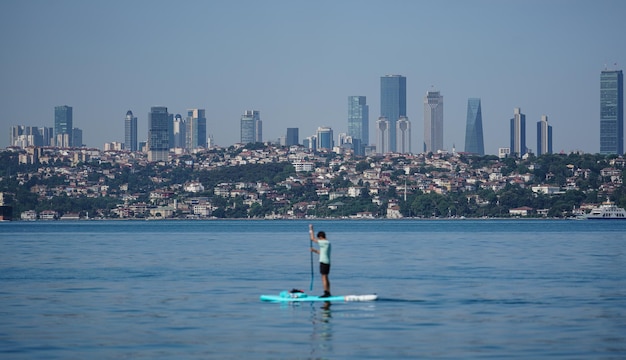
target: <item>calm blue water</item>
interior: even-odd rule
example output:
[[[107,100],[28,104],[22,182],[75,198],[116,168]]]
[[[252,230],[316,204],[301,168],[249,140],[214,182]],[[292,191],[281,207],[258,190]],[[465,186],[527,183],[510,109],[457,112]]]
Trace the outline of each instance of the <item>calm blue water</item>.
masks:
[[[322,303],[292,305],[259,302],[259,294],[272,294],[295,287],[308,290],[311,282],[308,221],[162,221],[17,222],[0,224],[0,358],[14,359],[157,358],[205,359],[364,358],[488,358],[609,359],[626,358],[626,222],[510,220],[408,221],[315,221],[316,230],[325,230],[333,245],[332,290],[335,295],[379,293],[380,301],[367,303],[338,303],[325,310]],[[316,263],[313,294],[322,292]]]

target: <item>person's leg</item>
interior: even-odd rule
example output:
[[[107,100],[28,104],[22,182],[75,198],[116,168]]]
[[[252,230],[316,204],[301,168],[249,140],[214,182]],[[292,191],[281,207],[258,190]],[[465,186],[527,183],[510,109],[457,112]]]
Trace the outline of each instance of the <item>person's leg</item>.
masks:
[[[330,283],[329,279],[328,274],[322,274],[321,276],[324,290],[325,292],[330,293]]]

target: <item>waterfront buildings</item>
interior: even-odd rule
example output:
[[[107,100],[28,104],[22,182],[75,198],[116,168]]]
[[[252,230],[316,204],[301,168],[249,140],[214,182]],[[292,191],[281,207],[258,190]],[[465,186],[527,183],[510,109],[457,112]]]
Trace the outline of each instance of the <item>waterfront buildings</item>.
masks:
[[[148,117],[149,121],[148,128],[149,126],[148,143],[148,161],[154,162],[157,161],[167,161],[169,152],[169,140],[170,118],[167,107],[152,107]]]
[[[426,153],[432,152],[434,153],[440,150],[444,150],[443,137],[443,97],[439,91],[428,91],[424,99],[424,142],[423,151]]]
[[[206,122],[205,109],[190,109],[187,111],[186,128],[185,134],[186,138],[186,149],[194,149],[200,147],[206,147],[207,143]]]
[[[548,124],[548,118],[546,115],[542,115],[541,120],[537,122],[537,151],[536,155],[539,156],[545,154],[553,154],[552,143],[552,126]]]
[[[245,144],[248,143],[262,142],[262,122],[260,118],[260,111],[254,110],[246,110],[241,117],[240,124],[240,142]]]
[[[396,133],[397,139],[396,150],[398,153],[407,154],[411,153],[411,124],[406,116],[401,116],[397,122],[396,127]]]
[[[376,148],[376,152],[379,154],[385,154],[391,151],[389,147],[390,139],[390,123],[386,117],[380,116],[376,122],[377,137]]]
[[[526,132],[525,115],[521,113],[521,108],[514,108],[514,117],[510,119],[510,151],[513,156],[521,157],[526,154],[527,150],[526,143]]]
[[[380,116],[386,118],[388,122],[387,128],[389,141],[386,144],[387,151],[396,152],[396,122],[403,116],[407,116],[406,109],[406,77],[399,75],[386,75],[381,78],[380,101]],[[377,145],[380,149],[377,151],[380,153],[384,147],[379,143]]]
[[[464,152],[484,156],[484,144],[482,122],[481,98],[471,98],[468,100],[466,124],[465,145]]]
[[[128,109],[124,122],[125,134],[125,138],[124,145],[126,150],[133,151],[137,151],[137,117],[134,117],[132,111]]]
[[[615,154],[622,155],[624,152],[624,122],[623,103],[624,99],[623,84],[623,74],[621,70],[606,70],[601,72],[600,103],[600,154]]]
[[[364,155],[364,146],[368,145],[369,141],[369,109],[366,103],[366,96],[348,96],[348,131],[347,135],[352,138],[352,143],[354,146],[353,150],[356,155]]]
[[[59,147],[69,147],[73,146],[72,140],[73,134],[73,108],[64,104],[63,106],[55,106],[54,123],[54,137],[55,145]]]

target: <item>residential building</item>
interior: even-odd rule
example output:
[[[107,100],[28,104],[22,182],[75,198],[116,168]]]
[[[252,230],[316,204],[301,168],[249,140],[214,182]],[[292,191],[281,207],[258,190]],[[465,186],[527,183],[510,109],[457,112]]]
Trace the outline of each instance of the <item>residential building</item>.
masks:
[[[148,122],[149,131],[148,138],[148,161],[154,162],[157,161],[167,161],[169,152],[169,133],[170,125],[169,127],[170,118],[167,107],[157,106],[159,107],[152,107],[148,117],[149,121]]]
[[[424,99],[424,144],[423,151],[426,153],[432,152],[434,153],[441,150],[444,150],[443,137],[443,97],[439,91],[428,91]]]
[[[552,143],[552,126],[548,124],[548,118],[546,115],[542,115],[541,120],[537,122],[537,156],[545,154],[553,154]]]
[[[125,142],[124,140],[125,149],[133,152],[138,150],[137,145],[137,136],[138,138],[137,129],[137,117],[134,117],[132,111],[128,109],[125,119],[124,123],[125,129]]]
[[[464,152],[468,153],[480,155],[485,155],[484,149],[484,145],[482,121],[481,98],[471,98],[468,99],[466,123],[465,146]]]
[[[600,105],[600,154],[616,154],[620,155],[624,154],[624,113],[623,104],[624,100],[623,83],[623,75],[622,70],[606,70],[601,72]]]
[[[396,123],[400,118],[402,116],[407,116],[406,109],[406,77],[399,75],[386,75],[381,77],[380,102],[381,100],[380,110],[380,116],[386,118],[388,122],[387,130],[388,132],[388,143],[387,141],[388,152],[396,152]]]
[[[510,121],[510,147],[511,155],[518,157],[521,157],[526,154],[527,150],[526,143],[526,134],[525,115],[521,113],[521,108],[514,108],[514,117]]]

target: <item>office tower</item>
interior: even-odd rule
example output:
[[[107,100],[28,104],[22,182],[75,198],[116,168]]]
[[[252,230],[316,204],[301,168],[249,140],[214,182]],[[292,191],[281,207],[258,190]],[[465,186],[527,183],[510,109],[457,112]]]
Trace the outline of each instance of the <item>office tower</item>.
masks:
[[[56,142],[56,146],[63,147],[70,147],[74,144],[71,143],[73,124],[73,109],[69,106],[66,105],[62,106],[55,106],[54,137]]]
[[[44,146],[44,139],[39,127],[31,126],[17,125],[17,126],[11,126],[10,146],[15,146],[23,148],[30,146]]]
[[[134,117],[132,111],[128,110],[124,121],[125,131],[125,137],[124,146],[126,150],[133,151],[137,151],[137,117]]]
[[[606,70],[601,72],[600,107],[600,154],[616,154],[620,155],[624,154],[624,114],[623,103],[624,99],[623,84],[623,75],[622,70]]]
[[[537,122],[537,156],[545,154],[553,154],[552,145],[552,126],[548,124],[548,118],[546,115],[542,115],[541,120]]]
[[[317,150],[326,149],[330,150],[334,147],[333,134],[333,130],[329,127],[318,127],[316,134],[317,140]]]
[[[260,112],[256,110],[246,110],[241,118],[240,125],[240,141],[245,144],[248,143],[261,142],[262,136],[262,123],[260,117]]]
[[[424,99],[424,145],[423,149],[425,153],[433,152],[433,153],[444,149],[443,142],[443,96],[441,96],[439,91],[428,91]]]
[[[316,135],[312,135],[314,136],[306,137],[303,141],[303,146],[306,148],[304,149],[308,149],[312,151],[316,151],[317,149],[317,137]]]
[[[466,133],[465,136],[465,152],[468,153],[480,155],[484,155],[484,146],[482,122],[481,99],[479,98],[469,98],[467,106]]]
[[[149,134],[148,135],[148,161],[152,162],[161,161],[167,161],[169,152],[169,140],[170,118],[167,107],[152,107],[148,117]]]
[[[411,152],[411,124],[406,116],[401,116],[396,125],[396,131],[397,139],[396,150],[398,153],[407,154]]]
[[[526,154],[527,150],[526,144],[525,119],[525,115],[521,113],[521,108],[514,108],[514,117],[510,121],[510,149],[511,155],[515,156],[520,157]]]
[[[389,123],[387,129],[389,135],[387,145],[388,143],[388,148],[387,152],[396,152],[396,121],[402,116],[406,116],[406,77],[399,75],[387,75],[381,78],[381,93],[380,97],[381,105],[381,117],[385,117]]]
[[[389,146],[390,140],[390,124],[386,117],[380,116],[376,122],[377,136],[377,141],[376,145],[378,154],[385,154],[390,152]]]
[[[298,145],[299,143],[299,129],[297,128],[287,128],[286,138],[285,142],[286,146]]]
[[[72,139],[71,141],[74,147],[81,147],[84,145],[83,142],[83,133],[82,129],[77,128],[73,128],[72,131]]]
[[[353,141],[353,145],[357,143],[359,144],[358,148],[355,146],[353,150],[356,155],[364,155],[364,150],[361,146],[366,146],[369,142],[369,109],[366,103],[366,96],[348,96],[348,136],[352,137]]]
[[[207,136],[206,131],[206,124],[205,109],[189,109],[187,118],[186,122],[187,124],[186,131],[187,145],[186,143],[188,149],[194,149],[200,147],[206,147]]]
[[[173,122],[173,139],[174,141],[172,147],[175,148],[187,148],[187,136],[186,138],[187,131],[186,127],[188,126],[188,122],[179,114],[175,114]]]
[[[39,127],[38,130],[40,135],[42,139],[42,145],[40,146],[50,146],[52,145],[54,136],[53,137],[54,132],[53,127]]]

